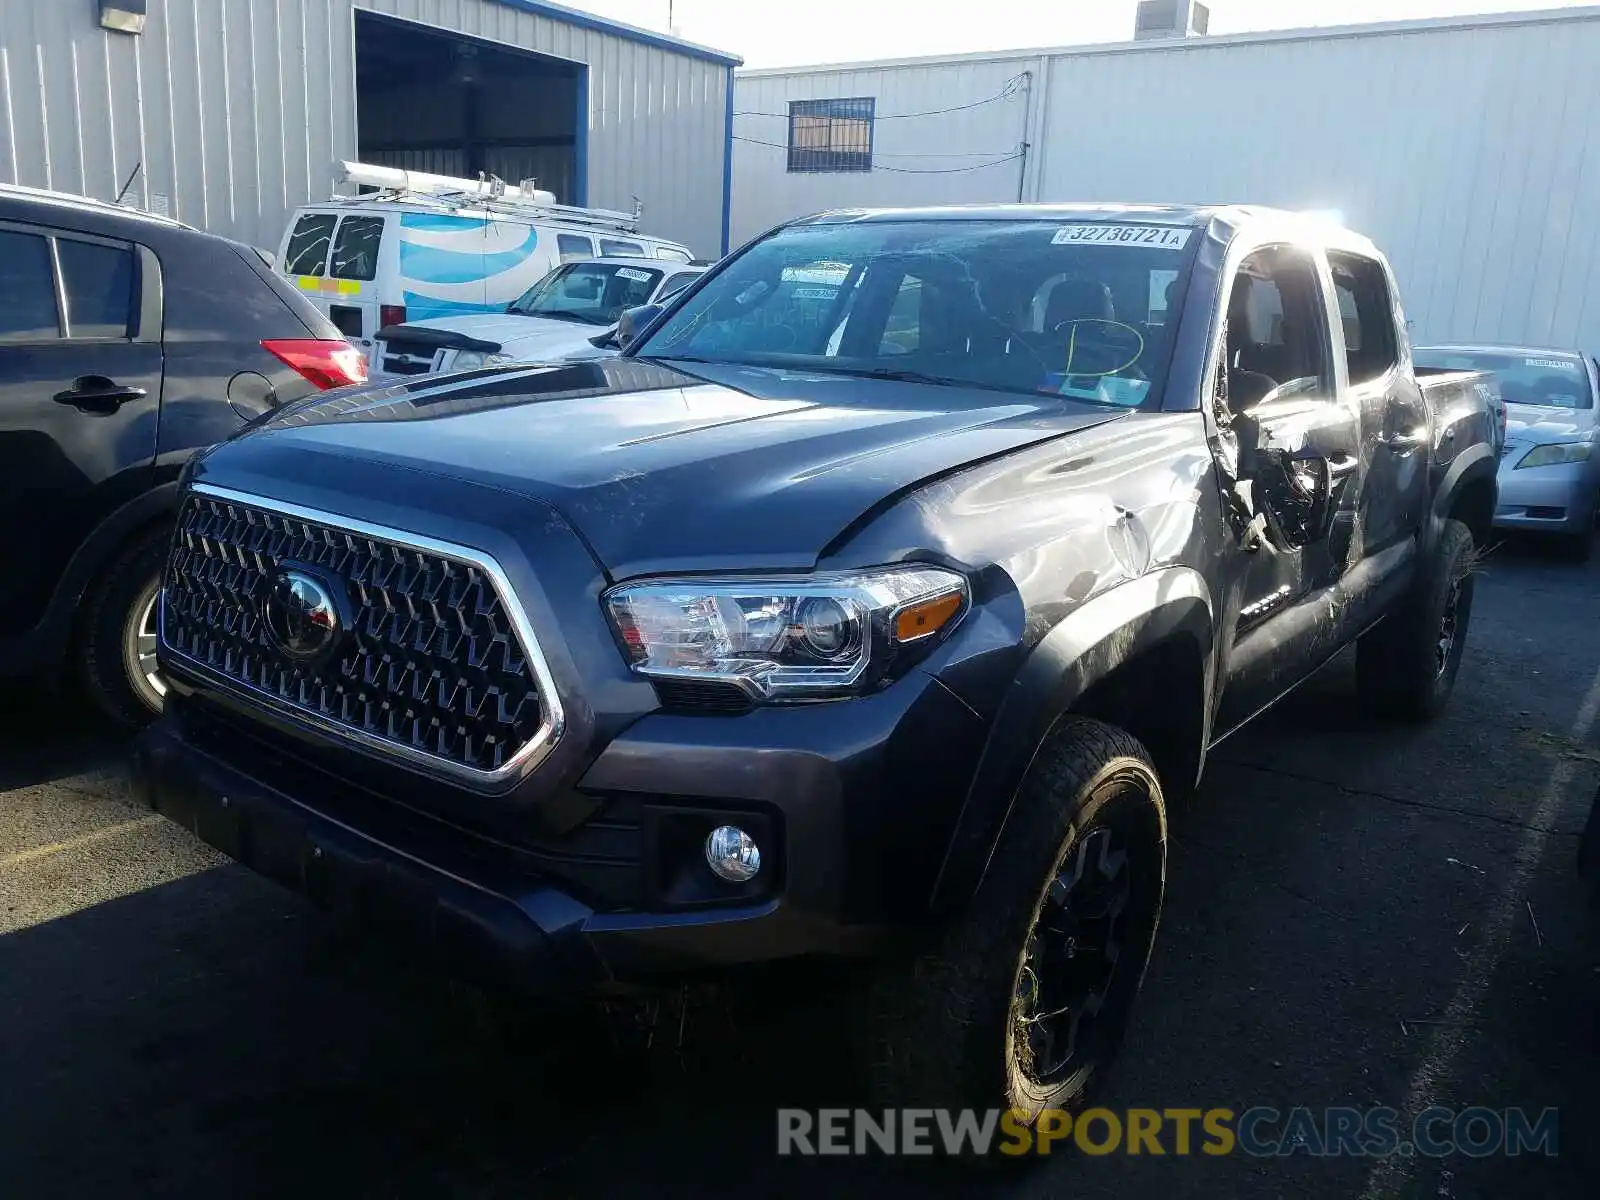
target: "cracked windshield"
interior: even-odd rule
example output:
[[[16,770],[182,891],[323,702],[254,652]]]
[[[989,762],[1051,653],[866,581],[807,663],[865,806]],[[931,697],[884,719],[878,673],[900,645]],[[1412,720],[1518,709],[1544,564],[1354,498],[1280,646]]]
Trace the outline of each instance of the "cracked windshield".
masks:
[[[705,285],[639,347],[640,356],[781,367],[1023,393],[1041,393],[1130,408],[1151,404],[1160,392],[1194,237],[1187,227],[1090,221],[875,221],[790,227],[762,241]]]

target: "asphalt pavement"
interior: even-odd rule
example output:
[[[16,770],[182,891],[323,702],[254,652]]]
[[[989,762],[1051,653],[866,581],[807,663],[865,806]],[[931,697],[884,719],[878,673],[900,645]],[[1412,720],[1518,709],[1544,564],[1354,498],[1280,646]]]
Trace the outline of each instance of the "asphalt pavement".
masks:
[[[1508,546],[1485,562],[1463,673],[1449,714],[1424,729],[1381,728],[1357,713],[1348,659],[1336,662],[1256,727],[1218,748],[1194,805],[1176,817],[1166,915],[1135,1023],[1104,1103],[1113,1108],[1392,1107],[1410,1116],[1430,1106],[1560,1109],[1558,1154],[1357,1157],[1251,1156],[1057,1154],[1024,1174],[980,1180],[923,1162],[776,1159],[775,1109],[832,1095],[837,1050],[799,1010],[733,1013],[709,1001],[658,1014],[649,1029],[518,1009],[450,983],[341,927],[135,806],[121,769],[126,743],[72,703],[17,689],[0,696],[0,1197],[529,1196],[1041,1196],[1542,1198],[1593,1195],[1600,1150],[1600,917],[1588,914],[1573,867],[1579,830],[1600,778],[1600,565],[1568,566],[1526,546]]]

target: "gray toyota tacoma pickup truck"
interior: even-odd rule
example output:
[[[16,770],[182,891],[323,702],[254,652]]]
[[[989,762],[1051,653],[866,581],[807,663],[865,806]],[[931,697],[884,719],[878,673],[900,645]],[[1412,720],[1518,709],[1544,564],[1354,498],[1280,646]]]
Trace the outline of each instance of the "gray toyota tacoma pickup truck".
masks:
[[[1353,643],[1361,700],[1387,720],[1435,716],[1455,684],[1472,607],[1474,547],[1489,529],[1497,495],[1489,419],[1474,375],[1415,376],[1391,268],[1365,238],[1292,214],[1252,208],[1011,206],[831,213],[783,225],[729,257],[661,309],[631,313],[624,354],[604,360],[504,367],[331,393],[282,407],[189,468],[163,588],[160,655],[172,687],[166,714],[139,741],[137,779],[158,810],[267,876],[437,952],[445,969],[547,997],[617,993],[805,958],[839,977],[871,1081],[898,1104],[1040,1111],[1084,1104],[1121,1040],[1155,937],[1167,872],[1167,808],[1197,784],[1208,750]]]

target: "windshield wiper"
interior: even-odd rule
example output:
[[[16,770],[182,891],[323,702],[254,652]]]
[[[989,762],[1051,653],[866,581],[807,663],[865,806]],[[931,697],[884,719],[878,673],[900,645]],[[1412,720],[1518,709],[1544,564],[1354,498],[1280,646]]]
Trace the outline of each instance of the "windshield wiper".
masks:
[[[793,370],[837,374],[844,376],[923,384],[934,386],[1006,391],[1016,390],[981,381],[961,379],[902,368],[878,367],[853,367],[805,364],[794,366]]]

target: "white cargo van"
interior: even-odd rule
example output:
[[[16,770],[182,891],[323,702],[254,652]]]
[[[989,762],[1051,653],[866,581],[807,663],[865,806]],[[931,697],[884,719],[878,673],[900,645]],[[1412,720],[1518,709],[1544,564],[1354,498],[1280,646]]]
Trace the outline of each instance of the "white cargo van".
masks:
[[[338,164],[339,181],[377,189],[371,193],[300,207],[291,219],[279,249],[277,270],[322,310],[351,342],[370,354],[379,329],[411,321],[478,313],[500,313],[560,263],[618,255],[688,264],[694,256],[681,244],[638,233],[639,214],[558,205],[551,193],[492,180],[472,181],[347,162]]]

